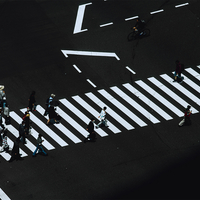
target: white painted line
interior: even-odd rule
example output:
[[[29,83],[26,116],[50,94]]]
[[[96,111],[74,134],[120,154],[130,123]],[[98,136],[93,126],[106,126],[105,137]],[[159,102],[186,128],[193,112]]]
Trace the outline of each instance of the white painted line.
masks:
[[[183,81],[195,90],[199,93],[200,93],[200,86],[198,85],[187,77],[187,76],[182,73],[183,77],[184,77]]]
[[[54,124],[55,128],[56,127],[65,135],[75,143],[78,143],[83,142],[78,138],[70,131],[64,126],[60,123],[58,124]],[[42,115],[44,114],[45,110],[46,109],[42,108],[39,104],[37,107],[37,111]],[[65,117],[65,113],[58,107],[57,108],[57,113],[63,118]],[[46,119],[49,119],[47,118],[49,117],[45,116]]]
[[[108,57],[114,57],[118,60],[120,60],[118,56],[114,53],[106,52],[98,52],[88,51],[84,51],[68,50],[61,50],[65,57],[68,57],[68,54],[75,55],[91,56],[95,56]]]
[[[188,103],[184,100],[181,98],[175,93],[169,89],[159,81],[153,77],[147,79],[150,81],[164,92],[172,98],[178,103],[185,108],[190,104]],[[199,111],[192,107],[192,112],[194,113],[198,113]]]
[[[200,81],[200,74],[191,68],[186,68],[185,70],[193,76]]]
[[[127,89],[133,94],[141,100],[150,107],[162,117],[167,120],[169,120],[174,119],[163,110],[159,107],[153,102],[144,95],[131,85],[128,83],[122,85]]]
[[[131,73],[136,74],[134,71],[127,66],[126,67]]]
[[[9,113],[11,114],[10,115],[12,118],[13,119],[19,124],[23,123],[22,122],[22,118],[19,116],[13,111]],[[47,150],[51,150],[56,148],[50,144],[44,137],[43,135],[44,141],[42,144]],[[37,139],[39,134],[33,127],[31,130],[31,135],[36,139]],[[31,118],[31,113],[30,116]]]
[[[31,120],[41,129],[49,136],[61,146],[61,147],[69,145],[66,142],[55,133],[44,123],[32,113],[31,114]],[[20,109],[21,112],[24,113],[26,113],[24,112],[28,109],[25,108],[24,109]]]
[[[91,5],[93,3],[89,3],[81,5],[80,5],[78,9],[76,20],[73,34],[79,33],[80,32],[87,31],[87,29],[85,29],[81,30],[84,16],[85,9],[87,5]]]
[[[200,68],[200,65],[197,65],[198,68]]]
[[[14,129],[16,128],[11,125],[7,125],[6,127],[17,139],[19,136],[19,131],[16,129]],[[26,146],[30,151],[34,152],[36,148],[36,146],[31,143],[30,140],[29,141],[26,137],[26,142],[28,143],[23,145]]]
[[[181,7],[184,6],[189,5],[189,3],[183,3],[185,4],[176,5],[175,8]]]
[[[89,112],[95,117],[99,120],[99,118],[98,117],[100,112],[98,112],[91,106],[80,97],[78,96],[73,96],[72,98],[77,102],[84,108]],[[116,132],[120,131],[118,129],[116,130],[114,125],[108,121],[108,123],[109,127],[108,127],[111,131],[115,132],[118,131]],[[99,132],[96,133],[101,134],[102,137],[109,135],[108,134],[104,132],[99,133]],[[101,129],[95,129],[98,130],[103,130]]]
[[[149,120],[153,123],[155,123],[153,124],[157,123],[161,122],[150,113],[136,102],[125,93],[117,87],[115,86],[110,88],[112,89],[112,90],[127,102],[133,107],[137,110]]]
[[[162,9],[161,10],[150,12],[150,14],[154,14],[165,11]]]
[[[139,16],[133,16],[135,17],[126,18],[125,21],[131,20],[134,19],[139,18]]]
[[[59,100],[62,104],[72,112],[84,122],[87,124],[85,125],[89,124],[89,123],[91,119],[89,118],[80,111],[72,104],[66,99],[63,99]],[[106,134],[102,129],[97,129],[95,130],[99,135],[106,136],[107,136],[107,132]],[[117,130],[117,132],[122,132],[119,130]],[[112,131],[116,131],[115,129]]]
[[[181,111],[167,100],[159,94],[145,83],[143,81],[139,80],[140,81],[135,81],[136,85],[137,84],[145,90],[150,94],[164,105],[178,116],[180,117],[183,116],[183,112]]]
[[[95,87],[97,86],[93,83],[91,83],[93,82],[88,79],[85,79],[94,87]]]
[[[100,27],[104,27],[110,25],[114,24],[112,23],[114,22],[109,22],[111,23],[108,23],[100,25]]]
[[[0,187],[0,200],[11,200],[4,192]]]
[[[75,65],[73,65],[76,70],[80,73],[81,73],[81,70]]]
[[[194,95],[189,91],[183,87],[183,86],[176,82],[173,82],[173,79],[166,74],[162,74],[164,75],[160,75],[163,79],[169,83],[174,87],[184,94],[186,96],[196,103],[196,104],[200,105],[200,99]]]
[[[88,97],[96,104],[102,109],[103,107],[107,107],[107,115],[110,115],[112,117],[128,130],[130,130],[134,129],[134,127],[126,121],[113,110],[107,105],[92,93],[91,92],[84,94]],[[99,116],[99,112],[100,113],[99,111],[97,116]],[[110,122],[109,123],[110,125]]]
[[[131,111],[127,108],[125,106],[112,96],[106,91],[103,88],[102,90],[98,90],[98,92],[114,105],[126,115],[132,120],[136,122],[140,127],[146,126],[148,125],[139,118]]]

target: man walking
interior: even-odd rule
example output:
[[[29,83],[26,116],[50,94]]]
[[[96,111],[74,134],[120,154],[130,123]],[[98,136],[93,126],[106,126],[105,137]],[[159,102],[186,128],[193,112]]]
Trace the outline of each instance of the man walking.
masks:
[[[184,116],[183,120],[179,123],[179,127],[180,127],[184,125],[191,125],[190,114],[191,116],[192,111],[190,110],[191,106],[189,105],[188,105],[184,112]]]
[[[48,155],[44,150],[42,147],[42,142],[45,140],[42,140],[42,134],[39,133],[37,140],[37,145],[36,149],[33,154],[32,156],[35,157],[38,150],[39,150],[39,153],[43,153],[46,157]]]
[[[50,104],[53,100],[53,99],[55,96],[55,94],[51,94],[51,95],[46,101],[46,109],[44,115],[45,117],[48,113],[48,109],[50,108]]]
[[[93,118],[91,118],[91,120],[87,126],[86,130],[90,133],[89,134],[87,138],[85,138],[84,142],[91,141],[91,142],[95,142],[96,138],[96,135],[94,129],[94,125],[95,119]]]
[[[98,118],[100,118],[100,122],[96,127],[96,128],[100,128],[98,127],[103,124],[105,127],[110,127],[107,125],[106,112],[105,110],[108,108],[104,107],[101,112]]]
[[[19,135],[18,139],[20,139],[23,144],[26,144],[25,137],[25,121],[21,121],[23,122],[19,125]]]
[[[21,158],[21,154],[19,152],[19,140],[18,137],[14,143],[14,145],[11,152],[11,157],[9,161],[7,162],[12,162],[14,160],[23,160],[23,158]]]

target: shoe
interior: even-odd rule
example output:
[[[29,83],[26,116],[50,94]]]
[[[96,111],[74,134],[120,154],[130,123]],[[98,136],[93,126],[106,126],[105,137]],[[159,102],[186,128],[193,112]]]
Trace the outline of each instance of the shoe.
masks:
[[[100,127],[97,126],[94,128],[98,129]]]
[[[32,157],[36,157],[36,155],[32,155]]]

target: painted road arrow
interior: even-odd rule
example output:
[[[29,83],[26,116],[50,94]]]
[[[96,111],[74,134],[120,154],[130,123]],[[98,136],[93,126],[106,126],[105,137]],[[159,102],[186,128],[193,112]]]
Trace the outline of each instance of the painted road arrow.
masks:
[[[65,57],[68,57],[69,54],[74,55],[79,55],[90,56],[94,56],[109,57],[114,57],[118,60],[120,60],[118,56],[114,53],[106,52],[97,52],[87,51],[83,51],[67,50],[61,50]]]

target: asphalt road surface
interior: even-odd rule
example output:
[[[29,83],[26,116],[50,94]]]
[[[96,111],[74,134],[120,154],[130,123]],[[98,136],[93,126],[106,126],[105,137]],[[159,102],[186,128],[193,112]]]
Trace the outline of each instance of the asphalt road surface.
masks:
[[[11,149],[18,134],[18,127],[24,112],[28,105],[28,98],[32,91],[36,91],[37,110],[31,114],[32,126],[32,134],[27,139],[27,145],[20,144],[20,152],[25,160],[9,162],[10,154],[1,153],[0,160],[1,170],[0,193],[0,199],[28,199],[49,199],[183,199],[199,199],[200,137],[199,133],[200,89],[200,20],[200,0],[95,0],[91,1],[79,0],[32,0],[26,1],[0,0],[0,64],[1,68],[0,79],[0,85],[4,85],[7,99],[11,112],[11,125],[8,125],[8,143]],[[84,139],[87,135],[86,127],[91,117],[95,117],[97,125],[99,112],[103,106],[107,106],[107,116],[109,128],[97,129],[97,141],[93,143],[83,143]],[[45,126],[47,120],[43,115],[46,100],[52,93],[56,94],[55,100],[60,102],[57,112],[62,116],[60,124]],[[137,16],[144,20],[150,32],[150,36],[128,42],[127,37],[136,22]],[[183,73],[184,79],[182,84],[174,83],[172,73],[175,69],[175,63],[177,59],[184,63],[185,69]],[[37,155],[33,159],[32,154],[36,146],[36,140],[38,133],[42,133],[45,141],[43,145],[48,156]],[[192,106],[192,125],[179,128],[178,123],[182,120],[184,108],[188,105]]]

